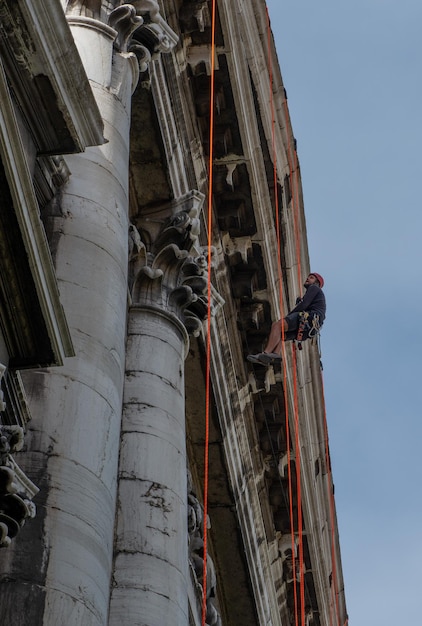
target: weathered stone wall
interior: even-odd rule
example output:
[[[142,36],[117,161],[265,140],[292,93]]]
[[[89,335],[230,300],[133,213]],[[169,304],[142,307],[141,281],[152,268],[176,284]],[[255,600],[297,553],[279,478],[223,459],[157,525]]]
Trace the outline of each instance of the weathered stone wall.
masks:
[[[38,574],[29,585],[29,602],[26,606],[25,623],[103,625],[107,618],[112,557],[116,486],[125,350],[127,285],[128,175],[130,97],[132,88],[133,72],[129,60],[113,50],[114,31],[100,23],[74,24],[74,36],[82,51],[89,50],[88,73],[104,120],[107,143],[100,147],[88,148],[84,154],[66,157],[71,176],[51,217],[56,246],[54,253],[57,276],[76,356],[67,360],[61,369],[25,373],[24,378],[33,417],[27,437],[28,452],[25,463],[34,470],[42,488],[40,508],[41,533],[30,541],[30,530],[25,543],[32,548],[13,560],[15,606],[17,594],[28,595],[27,570],[32,571],[31,562],[38,563]]]
[[[213,626],[294,624],[294,596],[298,591],[298,535],[290,536],[289,505],[297,515],[297,494],[287,486],[287,457],[301,456],[305,552],[307,625],[318,626],[327,622],[332,606],[330,491],[323,440],[323,406],[317,346],[305,346],[298,367],[299,433],[295,441],[293,363],[290,350],[285,357],[286,376],[278,365],[258,370],[245,361],[247,353],[260,348],[273,320],[287,310],[301,290],[295,244],[299,236],[302,273],[309,269],[299,171],[293,176],[290,153],[295,143],[286,108],[286,97],[272,45],[273,83],[269,82],[266,6],[256,0],[220,0],[217,4],[212,225],[202,205],[208,191],[210,100],[210,0],[165,1],[141,0],[128,4],[87,0],[61,1],[70,26],[59,31],[73,37],[104,125],[105,144],[86,148],[72,124],[71,106],[51,124],[57,129],[43,144],[44,114],[37,124],[28,106],[22,108],[22,117],[33,130],[43,156],[30,155],[40,204],[75,355],[65,358],[63,367],[27,371],[23,376],[32,414],[21,459],[22,467],[39,487],[37,518],[28,521],[0,564],[0,622],[20,624],[187,626],[200,623],[204,532],[208,528],[207,624]],[[202,498],[204,466],[208,252],[213,254],[211,300],[211,403],[209,520],[203,515]],[[85,152],[50,160],[62,131],[69,150]],[[40,23],[40,38],[47,37],[54,51],[54,28],[44,32]],[[280,200],[279,216],[275,216],[274,195]],[[272,139],[277,153],[275,182]],[[34,0],[47,15],[45,0]],[[140,75],[141,90],[131,98]],[[206,248],[210,228],[212,251]]]

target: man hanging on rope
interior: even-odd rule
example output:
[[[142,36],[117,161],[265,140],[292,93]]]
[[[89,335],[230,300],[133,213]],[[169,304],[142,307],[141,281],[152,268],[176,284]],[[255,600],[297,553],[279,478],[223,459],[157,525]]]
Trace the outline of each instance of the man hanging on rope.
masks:
[[[267,365],[281,360],[282,344],[282,340],[296,340],[301,341],[316,335],[322,325],[325,318],[326,308],[325,296],[322,290],[325,281],[319,273],[310,273],[304,284],[306,291],[303,297],[298,300],[294,309],[283,319],[273,322],[267,344],[262,353],[255,354],[247,356],[248,361],[258,364]]]

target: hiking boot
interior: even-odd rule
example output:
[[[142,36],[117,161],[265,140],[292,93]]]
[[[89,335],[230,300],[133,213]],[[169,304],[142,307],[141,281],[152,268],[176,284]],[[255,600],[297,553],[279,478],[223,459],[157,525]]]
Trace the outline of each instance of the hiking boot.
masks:
[[[281,356],[276,353],[268,353],[262,352],[264,353],[260,353],[253,355],[248,355],[247,358],[248,361],[256,364],[265,365],[265,366],[269,365],[273,362],[277,362],[281,361]]]

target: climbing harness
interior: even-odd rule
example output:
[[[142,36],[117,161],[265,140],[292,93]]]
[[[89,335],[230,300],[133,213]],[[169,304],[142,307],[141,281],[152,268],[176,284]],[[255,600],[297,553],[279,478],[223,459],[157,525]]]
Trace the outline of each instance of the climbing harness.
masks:
[[[308,323],[309,313],[307,312],[300,312],[299,315],[299,320],[298,331],[296,336],[296,340],[298,344],[298,349],[302,351],[302,342],[304,333],[309,330],[309,321]]]
[[[314,314],[312,320],[312,325],[307,336],[311,339],[317,338],[319,336],[321,324],[320,326],[320,319],[318,314]]]
[[[315,313],[311,316],[309,312],[300,312],[299,315],[300,320],[296,337],[297,346],[298,350],[302,350],[302,342],[305,334],[305,339],[314,339],[318,338],[320,330],[320,326],[319,315]]]

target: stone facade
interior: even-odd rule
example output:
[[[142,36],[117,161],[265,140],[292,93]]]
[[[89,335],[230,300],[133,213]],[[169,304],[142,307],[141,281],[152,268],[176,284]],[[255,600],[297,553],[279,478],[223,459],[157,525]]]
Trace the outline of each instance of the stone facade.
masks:
[[[268,26],[265,4],[257,0],[216,1],[212,222],[207,211],[209,188],[211,37],[212,0],[19,0],[0,1],[0,177],[1,193],[0,352],[2,387],[0,434],[0,621],[14,625],[75,626],[196,626],[200,624],[206,559],[205,609],[207,626],[290,626],[295,624],[295,600],[300,594],[302,626],[344,626],[347,620],[325,419],[318,346],[309,342],[297,356],[287,345],[284,367],[254,368],[246,361],[247,353],[261,348],[272,322],[293,304],[309,267],[299,168],[283,84]],[[208,516],[203,515],[207,335],[210,347],[209,466]],[[297,467],[302,500],[290,477]]]

